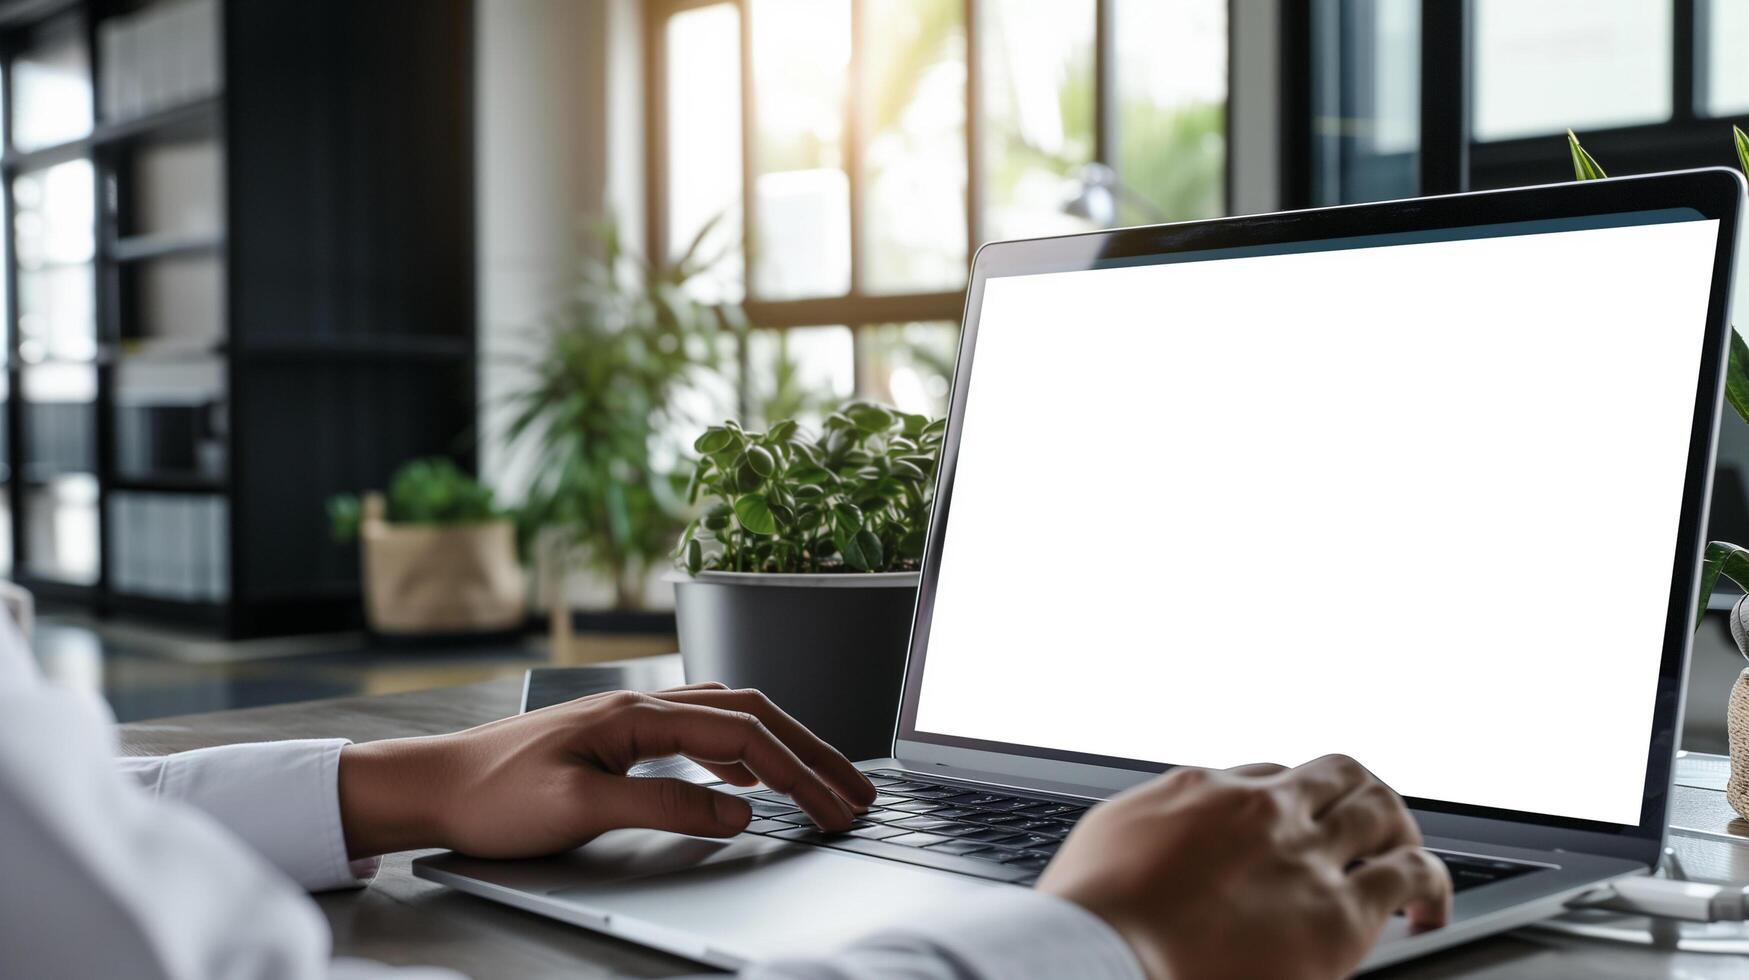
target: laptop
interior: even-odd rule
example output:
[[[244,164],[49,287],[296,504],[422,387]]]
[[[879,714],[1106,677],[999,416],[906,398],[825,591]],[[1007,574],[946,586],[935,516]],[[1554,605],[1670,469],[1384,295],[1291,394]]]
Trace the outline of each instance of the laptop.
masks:
[[[1729,332],[1731,273],[1744,181],[1727,169],[1685,172],[986,244],[974,260],[892,754],[858,763],[881,790],[875,808],[847,834],[822,835],[780,795],[747,789],[757,817],[747,833],[728,841],[618,830],[564,856],[512,863],[438,854],[414,862],[419,877],[717,966],[821,952],[928,910],[1031,885],[1087,808],[1174,765],[1298,764],[1331,751],[1352,754],[1402,794],[1457,887],[1450,925],[1414,936],[1397,917],[1364,963],[1370,969],[1545,918],[1600,884],[1655,868],[1665,832]]]

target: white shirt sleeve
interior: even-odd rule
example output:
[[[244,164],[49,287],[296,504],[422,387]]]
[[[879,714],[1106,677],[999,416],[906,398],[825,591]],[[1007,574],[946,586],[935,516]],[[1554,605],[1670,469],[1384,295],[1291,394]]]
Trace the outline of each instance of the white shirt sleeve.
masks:
[[[118,759],[118,767],[158,798],[180,800],[206,812],[306,890],[316,891],[364,885],[377,873],[377,860],[348,861],[338,803],[338,765],[345,739],[250,743],[202,749],[161,757]]]
[[[278,980],[455,980],[448,970],[395,968],[360,960],[332,960],[327,922],[301,890],[357,885],[375,866],[347,861],[338,808],[337,773],[342,740],[237,745],[142,760],[116,760],[112,724],[100,702],[43,684],[16,629],[0,614],[0,974],[22,976],[139,977],[184,980],[238,976]],[[763,964],[744,971],[749,980],[1025,980],[1057,977],[1140,978],[1133,954],[1104,922],[1073,904],[1015,887],[975,907],[920,917],[917,925],[872,936],[830,957]]]

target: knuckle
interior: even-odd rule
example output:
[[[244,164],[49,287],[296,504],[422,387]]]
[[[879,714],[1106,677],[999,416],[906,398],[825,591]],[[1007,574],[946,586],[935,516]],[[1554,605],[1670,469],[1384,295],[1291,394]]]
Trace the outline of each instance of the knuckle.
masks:
[[[649,700],[648,696],[639,692],[631,691],[615,691],[602,696],[602,705],[611,710],[623,710],[641,706]]]
[[[1166,774],[1161,781],[1162,786],[1178,790],[1190,790],[1207,784],[1210,777],[1209,771],[1204,769],[1191,767],[1180,767]]]
[[[1338,753],[1327,756],[1329,764],[1336,773],[1345,778],[1357,780],[1370,777],[1370,772],[1356,760],[1350,756]]]
[[[1287,809],[1280,795],[1272,787],[1254,786],[1236,787],[1236,801],[1252,818],[1270,823],[1276,822],[1284,816]]]
[[[730,718],[734,724],[743,729],[750,735],[757,736],[763,734],[765,728],[764,724],[755,714],[745,711],[733,711]]]

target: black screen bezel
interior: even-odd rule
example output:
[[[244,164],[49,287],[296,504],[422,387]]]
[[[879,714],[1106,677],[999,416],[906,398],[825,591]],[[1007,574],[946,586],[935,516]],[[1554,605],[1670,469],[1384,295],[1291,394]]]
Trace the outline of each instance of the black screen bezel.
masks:
[[[1136,772],[1160,772],[1173,765],[918,731],[916,718],[946,522],[951,509],[953,483],[985,281],[996,276],[1081,270],[1185,253],[1443,231],[1493,225],[1686,208],[1720,222],[1672,572],[1640,821],[1631,825],[1408,797],[1412,809],[1662,842],[1672,769],[1678,740],[1688,650],[1692,636],[1729,330],[1729,303],[1744,182],[1733,170],[1709,169],[1154,226],[988,244],[978,251],[972,266],[930,526],[895,734],[895,756],[904,741]]]

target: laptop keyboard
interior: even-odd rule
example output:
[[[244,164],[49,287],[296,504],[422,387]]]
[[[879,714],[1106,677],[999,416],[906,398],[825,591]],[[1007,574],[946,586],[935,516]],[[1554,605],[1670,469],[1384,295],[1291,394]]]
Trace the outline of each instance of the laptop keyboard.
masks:
[[[766,790],[745,797],[754,811],[749,833],[864,854],[1021,885],[1032,885],[1091,803],[1034,797],[931,781],[891,770],[877,770],[866,773],[879,792],[871,807],[844,833],[821,832],[787,797]],[[1447,865],[1457,892],[1510,878],[1538,869],[1529,865],[1435,851],[1434,855]]]
[[[755,817],[748,829],[752,833],[846,850],[1018,884],[1032,884],[1077,821],[1092,804],[1006,794],[1002,792],[927,781],[886,769],[866,773],[879,792],[871,807],[846,833],[823,833],[784,796],[764,791],[747,798]]]

